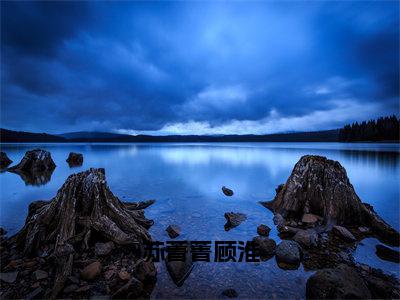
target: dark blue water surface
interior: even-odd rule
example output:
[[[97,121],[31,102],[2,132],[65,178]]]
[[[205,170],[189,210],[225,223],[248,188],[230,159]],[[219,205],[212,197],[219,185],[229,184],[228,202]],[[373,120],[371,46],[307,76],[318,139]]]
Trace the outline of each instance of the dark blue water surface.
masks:
[[[257,202],[273,199],[277,185],[286,181],[294,165],[303,154],[318,154],[339,161],[346,169],[351,182],[362,200],[371,204],[382,218],[399,230],[399,211],[400,153],[398,144],[287,143],[248,143],[182,144],[164,143],[155,144],[2,144],[2,148],[15,163],[19,162],[26,151],[38,147],[49,150],[57,166],[48,183],[38,186],[27,185],[19,175],[7,172],[0,173],[0,225],[12,234],[20,229],[25,219],[29,203],[36,200],[48,200],[53,197],[69,175],[93,167],[105,167],[108,184],[115,195],[124,201],[156,199],[156,203],[146,210],[146,216],[156,221],[150,232],[154,239],[160,241],[169,240],[164,229],[170,224],[177,224],[183,229],[179,239],[198,240],[251,240],[256,235],[256,228],[261,222],[271,227],[271,237],[279,242],[271,213]],[[158,281],[152,297],[217,298],[225,288],[235,288],[241,296],[248,298],[304,298],[306,280],[313,272],[305,271],[301,265],[298,270],[286,271],[279,269],[274,258],[262,263],[198,263],[182,287],[176,287],[167,274],[163,263],[157,263]],[[374,239],[365,239],[354,254],[357,261],[381,268],[386,272],[399,276],[398,264],[380,260],[375,254],[375,245],[379,242]],[[249,218],[238,227],[226,232],[224,228],[224,213],[230,211],[246,213]],[[82,167],[70,168],[65,160],[71,151],[84,153],[84,163]],[[223,185],[232,188],[235,193],[233,197],[225,197],[220,190]]]

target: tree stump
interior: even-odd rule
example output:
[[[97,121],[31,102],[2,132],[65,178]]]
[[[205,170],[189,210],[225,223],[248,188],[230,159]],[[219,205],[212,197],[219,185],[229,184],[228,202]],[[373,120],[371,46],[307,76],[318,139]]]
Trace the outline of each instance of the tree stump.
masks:
[[[79,153],[70,152],[68,157],[66,161],[69,165],[70,167],[77,166],[81,166],[83,163],[83,154]]]
[[[143,204],[123,203],[111,192],[106,182],[104,169],[90,169],[83,172],[70,175],[51,201],[39,201],[31,203],[24,227],[14,236],[9,241],[26,256],[35,256],[44,245],[48,246],[50,257],[56,257],[55,276],[52,294],[46,296],[55,298],[63,288],[67,278],[71,273],[74,260],[74,253],[82,253],[96,242],[96,238],[100,236],[105,240],[113,241],[116,245],[130,245],[141,246],[152,239],[147,230],[154,222],[146,219],[142,209],[153,203],[152,201]]]
[[[1,151],[0,154],[0,169],[2,169],[8,167],[12,162],[11,158],[10,160],[6,153]]]
[[[346,170],[341,166],[339,162],[327,159],[326,157],[305,155],[296,164],[290,176],[285,184],[278,187],[276,196],[272,201],[260,203],[275,213],[281,214],[286,219],[294,219],[301,220],[304,214],[314,214],[323,218],[323,222],[331,227],[336,224],[340,225],[355,226],[370,226],[380,239],[386,242],[394,245],[398,245],[400,240],[400,234],[378,216],[370,205],[361,202],[347,176]]]
[[[22,171],[28,173],[33,174],[37,172],[43,172],[53,170],[56,166],[53,160],[52,160],[50,152],[45,150],[37,149],[25,152],[25,155],[19,164],[10,168],[9,167],[9,171],[18,172]]]

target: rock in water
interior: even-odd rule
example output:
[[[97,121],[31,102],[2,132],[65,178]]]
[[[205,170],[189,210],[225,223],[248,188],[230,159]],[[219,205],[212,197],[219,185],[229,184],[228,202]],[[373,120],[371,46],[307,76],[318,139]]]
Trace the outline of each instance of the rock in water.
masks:
[[[324,269],[318,271],[307,280],[306,289],[306,295],[307,299],[370,299],[372,295],[362,279],[355,270],[345,265],[341,265],[334,269]]]
[[[269,258],[273,256],[275,253],[276,246],[276,242],[273,240],[267,237],[258,236],[258,237],[253,238],[253,243],[259,247],[259,251],[262,257],[263,256]]]
[[[229,288],[231,289],[227,289],[222,292],[223,295],[229,298],[237,298],[238,296],[238,294],[235,289]]]
[[[391,261],[396,263],[400,263],[400,253],[397,251],[389,248],[383,245],[376,245],[376,252],[377,256],[384,260]]]
[[[0,169],[2,169],[8,167],[12,162],[12,160],[10,160],[5,152],[0,152]]]
[[[293,240],[297,242],[303,246],[307,248],[314,247],[312,246],[317,246],[318,240],[318,235],[315,231],[311,230],[301,230],[297,231],[293,238]]]
[[[179,226],[175,225],[169,225],[166,229],[166,231],[168,234],[170,238],[175,238],[179,236],[180,235],[180,231],[181,231]]]
[[[245,214],[241,213],[227,212],[229,213],[225,213],[224,216],[225,217],[227,221],[225,225],[224,226],[225,230],[228,231],[233,228],[239,226],[242,222],[246,220],[247,218]]]
[[[400,237],[399,233],[386,223],[376,214],[371,206],[361,202],[349,180],[345,169],[336,161],[330,160],[324,157],[307,155],[301,158],[296,164],[286,183],[278,188],[275,198],[269,202],[261,202],[264,206],[270,209],[275,213],[280,213],[285,219],[295,219],[300,220],[304,214],[313,214],[322,217],[324,224],[332,224],[354,226],[366,226],[371,228],[376,234],[378,238],[395,245],[399,245]]]
[[[70,175],[52,200],[32,202],[29,207],[28,215],[24,226],[17,234],[10,239],[10,245],[26,256],[35,255],[41,251],[43,245],[48,245],[48,256],[55,258],[53,263],[47,267],[52,269],[48,271],[52,276],[49,283],[53,288],[50,294],[46,294],[46,298],[55,298],[64,288],[67,278],[72,275],[74,259],[84,252],[90,253],[89,247],[97,242],[99,237],[103,240],[111,241],[121,248],[127,246],[132,253],[135,248],[142,248],[145,243],[149,242],[151,238],[147,230],[154,222],[145,218],[143,210],[135,210],[136,205],[129,206],[120,201],[110,190],[106,182],[104,169],[90,169],[86,171]],[[93,267],[96,277],[99,270]],[[89,280],[92,276],[92,272],[86,276]]]
[[[25,155],[19,164],[10,168],[9,170],[14,172],[18,172],[20,171],[32,174],[53,170],[56,166],[49,151],[38,149],[34,149],[36,150],[26,151]]]
[[[269,226],[262,224],[257,227],[257,232],[260,236],[264,236],[268,237],[270,232],[271,228],[267,227]]]
[[[69,165],[70,167],[75,166],[79,166],[83,164],[83,155],[80,153],[78,153],[70,152],[68,157],[66,161]]]
[[[294,265],[296,266],[300,264],[301,258],[301,249],[298,243],[294,241],[283,240],[276,248],[276,257],[277,261],[286,264],[290,265]]]
[[[222,188],[223,193],[227,196],[233,196],[234,193],[233,192],[231,189],[227,188],[224,186]]]

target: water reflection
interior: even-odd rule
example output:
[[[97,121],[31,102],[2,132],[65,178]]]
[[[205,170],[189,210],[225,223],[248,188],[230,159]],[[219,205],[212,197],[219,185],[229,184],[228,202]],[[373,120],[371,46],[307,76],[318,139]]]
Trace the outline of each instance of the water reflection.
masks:
[[[14,173],[20,176],[20,178],[24,181],[26,185],[39,186],[47,184],[51,179],[51,177],[54,171],[54,169],[50,169],[52,170],[47,170],[40,172],[38,171],[33,173],[27,172],[20,170],[9,170],[9,172]]]

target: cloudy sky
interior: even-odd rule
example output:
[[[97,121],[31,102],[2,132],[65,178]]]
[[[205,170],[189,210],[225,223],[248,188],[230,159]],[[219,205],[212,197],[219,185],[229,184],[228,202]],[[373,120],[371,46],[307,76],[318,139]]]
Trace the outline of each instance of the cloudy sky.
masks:
[[[224,2],[8,2],[1,1],[1,127],[16,130],[57,133],[88,130],[107,131],[135,134],[253,134],[337,128],[349,122],[391,114],[399,115],[399,5],[397,1],[346,1]]]

